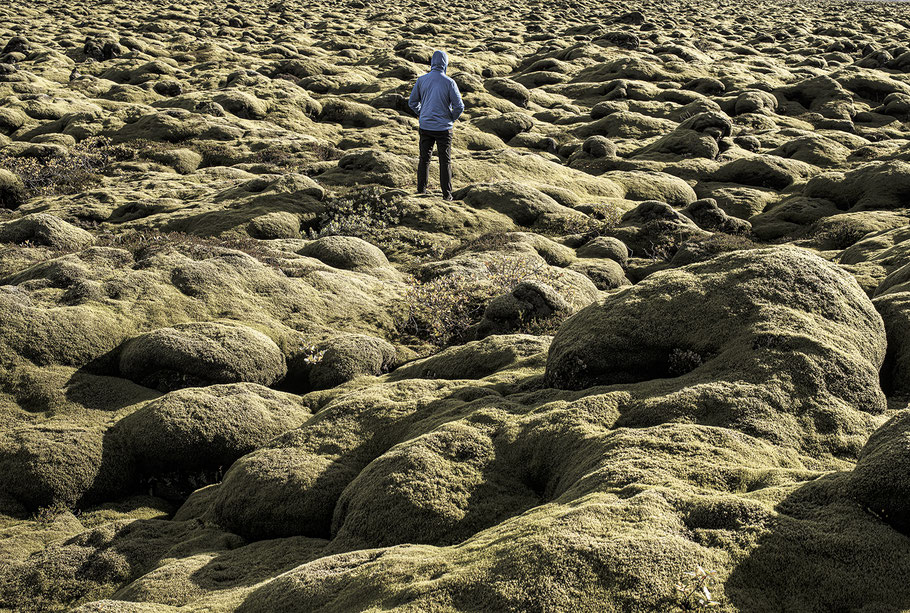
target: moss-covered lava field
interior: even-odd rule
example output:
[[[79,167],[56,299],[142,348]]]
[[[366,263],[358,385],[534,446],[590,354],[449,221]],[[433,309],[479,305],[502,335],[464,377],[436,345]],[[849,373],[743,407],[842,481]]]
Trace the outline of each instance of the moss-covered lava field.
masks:
[[[904,3],[753,0],[414,1],[410,0],[83,1],[11,0],[0,5],[0,611],[97,613],[524,612],[910,612],[910,41],[910,6]],[[417,126],[406,99],[436,49],[443,49],[467,109],[453,129],[454,201],[443,200],[432,163],[429,194],[416,195]]]

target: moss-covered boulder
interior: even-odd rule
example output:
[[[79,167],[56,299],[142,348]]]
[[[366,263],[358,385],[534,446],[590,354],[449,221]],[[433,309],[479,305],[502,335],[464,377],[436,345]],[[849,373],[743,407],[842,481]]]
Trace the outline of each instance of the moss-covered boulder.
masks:
[[[570,265],[569,269],[580,273],[591,279],[597,289],[604,291],[615,289],[630,284],[630,282],[625,275],[622,265],[613,259],[605,258],[592,259],[580,258]]]
[[[806,230],[814,245],[823,250],[833,249],[840,250],[846,249],[871,234],[885,232],[906,225],[906,219],[897,212],[889,211],[858,211],[838,214],[820,218]]]
[[[554,288],[540,281],[521,281],[509,292],[491,299],[484,312],[483,319],[477,326],[476,333],[478,340],[493,334],[504,334],[517,331],[523,326],[539,323],[547,320],[563,318],[573,312],[572,306]]]
[[[406,425],[419,418],[433,400],[445,398],[454,384],[440,384],[436,381],[407,380],[379,390],[367,389],[331,401],[300,427],[276,438],[260,449],[239,459],[226,474],[212,506],[216,520],[228,530],[255,538],[301,535],[323,538],[330,536],[333,512],[340,494],[368,463],[402,439]]]
[[[893,417],[871,436],[861,452],[860,457],[850,476],[849,490],[857,501],[867,509],[905,534],[910,534],[910,460],[910,412],[903,410]]]
[[[414,378],[445,379],[479,379],[522,362],[544,359],[551,340],[547,337],[518,334],[519,335],[492,335],[478,341],[472,341],[465,344],[448,348],[435,355],[408,363],[394,370],[390,376],[391,380]]]
[[[691,219],[667,203],[655,200],[646,200],[627,212],[621,217],[619,226],[611,230],[611,234],[625,245],[629,251],[637,257],[648,257],[653,259],[668,258],[673,256],[678,248],[685,240],[707,236],[707,232],[703,230]]]
[[[153,570],[172,548],[195,541],[190,550],[196,552],[217,552],[240,546],[242,539],[192,522],[167,522],[162,519],[146,519],[132,518],[127,516],[87,528],[71,538],[52,545],[25,560],[6,566],[0,573],[0,598],[17,610],[33,608],[33,603],[40,601],[45,609],[49,607],[71,609],[82,603],[113,593],[133,580]],[[149,607],[145,604],[112,605],[102,604],[86,604],[79,609],[90,611],[169,611],[168,605],[155,604]]]
[[[527,107],[531,99],[531,95],[528,89],[524,86],[511,79],[500,77],[488,79],[484,83],[484,87],[490,92],[507,100],[520,107]]]
[[[187,148],[176,148],[172,149],[153,150],[146,155],[151,159],[164,165],[174,169],[178,174],[189,174],[195,171],[199,167],[203,160],[202,154]]]
[[[253,95],[246,92],[234,90],[228,90],[213,97],[214,102],[218,103],[227,111],[242,119],[262,119],[268,114],[268,107],[264,102]]]
[[[227,469],[237,458],[254,450],[276,436],[299,425],[310,416],[297,397],[251,383],[238,383],[189,388],[173,391],[149,403],[117,423],[115,433],[135,459],[138,469],[147,475]]]
[[[26,201],[27,197],[27,193],[24,185],[20,178],[15,174],[5,169],[0,169],[0,208],[9,209],[16,209]]]
[[[201,385],[245,382],[272,385],[286,374],[285,358],[275,343],[262,333],[242,325],[210,322],[199,322],[158,329],[126,341],[119,358],[119,370],[122,375],[145,386],[165,391]]]
[[[874,303],[884,322],[888,340],[888,351],[886,361],[882,369],[881,378],[883,387],[889,394],[901,397],[910,396],[910,288],[906,285],[907,277],[907,267],[902,267],[890,275],[881,283],[876,291],[881,293],[874,298]]]
[[[248,231],[251,237],[264,240],[290,238],[299,238],[301,224],[298,216],[288,212],[281,211],[277,211],[262,215],[253,219],[248,226]]]
[[[775,112],[778,106],[778,101],[776,97],[769,92],[758,90],[746,90],[739,94],[734,101],[733,106],[733,111],[735,115],[739,115],[747,113],[756,113],[771,114]]]
[[[877,384],[878,370],[884,358],[884,330],[881,319],[864,293],[849,274],[807,252],[792,247],[730,252],[703,263],[654,274],[638,285],[610,296],[602,303],[584,309],[562,325],[554,339],[547,365],[547,381],[553,386],[574,388],[675,376],[696,369],[729,379],[732,366],[740,379],[757,383],[779,377],[799,366],[805,378],[793,383],[807,389],[821,384],[842,400],[867,409],[883,409],[883,396]]]
[[[29,117],[20,109],[13,107],[5,107],[0,110],[0,132],[7,134],[13,133],[29,121]]]
[[[60,421],[40,425],[11,428],[0,434],[0,491],[18,500],[30,511],[54,505],[73,507],[112,498],[123,494],[133,485],[134,469],[126,449],[117,441],[110,438],[102,427],[87,427]]]
[[[604,136],[600,135],[593,135],[585,139],[582,145],[582,150],[589,155],[595,158],[614,158],[616,155],[616,146],[611,140]]]
[[[750,157],[745,157],[726,163],[713,173],[712,177],[714,181],[736,183],[750,186],[771,188],[780,190],[785,188],[796,181],[806,180],[818,173],[818,169],[804,162],[798,160],[768,155],[758,155]]]
[[[769,152],[768,154],[797,160],[823,168],[836,167],[845,163],[851,151],[848,147],[830,138],[818,135],[798,137],[785,143]]]
[[[400,156],[389,152],[371,149],[358,149],[345,153],[338,161],[336,174],[325,173],[328,178],[335,176],[351,185],[361,185],[373,183],[390,187],[400,187],[412,184],[416,176],[416,167]]]
[[[802,80],[792,85],[781,89],[781,93],[787,98],[795,101],[807,109],[818,113],[827,118],[836,119],[850,119],[856,112],[853,103],[853,96],[838,81],[827,75],[820,75]]]
[[[753,232],[759,239],[768,241],[787,236],[795,236],[805,233],[808,227],[821,220],[842,212],[831,201],[819,198],[810,198],[800,194],[794,194],[768,206],[764,212],[754,216],[750,220]]]
[[[582,219],[582,214],[558,203],[553,198],[534,188],[511,181],[505,181],[489,184],[472,185],[456,192],[456,197],[463,199],[468,206],[479,209],[492,209],[509,217],[518,225],[530,227],[540,220],[550,216],[554,217],[562,215]]]
[[[301,255],[315,258],[335,268],[350,270],[368,270],[389,267],[389,262],[381,249],[360,238],[351,236],[327,236],[311,242],[297,252]]]
[[[483,118],[477,122],[477,126],[484,131],[491,132],[505,141],[509,141],[517,135],[529,131],[534,125],[534,120],[529,116],[520,112],[510,112],[496,116],[492,116]]]
[[[18,357],[25,358],[38,365],[60,364],[80,367],[112,351],[128,332],[129,325],[122,317],[91,304],[59,305],[49,308],[40,303],[35,303],[21,287],[10,286],[0,290],[0,316],[5,324],[0,329],[0,348],[6,360],[14,360]],[[64,273],[58,279],[67,279],[66,274],[73,274],[73,269],[53,271],[52,266],[50,272]]]
[[[613,260],[622,266],[625,266],[629,257],[629,251],[627,246],[615,237],[601,236],[592,239],[577,249],[577,256],[584,258],[605,258]]]
[[[309,371],[309,382],[314,389],[322,389],[337,386],[360,375],[379,375],[394,367],[397,355],[395,347],[383,339],[364,335],[355,334],[333,338],[317,346],[318,353]]]
[[[684,213],[703,229],[716,232],[721,232],[729,234],[748,234],[752,227],[750,222],[729,215],[719,207],[716,200],[712,198],[706,198],[695,201],[686,207]]]
[[[693,189],[687,182],[680,178],[663,172],[633,170],[635,171],[612,171],[605,173],[604,177],[611,179],[623,187],[626,199],[639,201],[654,200],[661,201],[676,206],[684,206],[696,200],[697,198]]]
[[[720,153],[719,140],[731,135],[732,125],[729,118],[721,112],[703,112],[687,118],[671,133],[661,137],[656,141],[633,152],[633,156],[642,156],[672,159],[698,157],[713,159]]]
[[[497,450],[495,431],[486,424],[453,423],[392,449],[368,465],[342,493],[333,516],[333,532],[339,540],[352,544],[359,543],[363,548],[411,542],[442,545],[458,543],[484,528],[492,526],[522,510],[535,506],[538,501],[537,495],[528,485],[496,470]],[[449,495],[453,489],[470,495]],[[391,517],[398,517],[399,521],[389,523]],[[458,471],[451,470],[457,462]],[[445,493],[437,495],[441,488]]]
[[[78,250],[94,243],[94,238],[90,233],[67,222],[49,213],[33,213],[17,219],[0,224],[0,243],[23,243],[30,242],[60,250]]]
[[[896,160],[888,162],[868,164],[846,173],[830,173],[813,178],[805,187],[804,194],[809,197],[826,199],[832,202],[841,210],[859,210],[892,209],[907,207],[906,195],[910,189],[910,163]]]

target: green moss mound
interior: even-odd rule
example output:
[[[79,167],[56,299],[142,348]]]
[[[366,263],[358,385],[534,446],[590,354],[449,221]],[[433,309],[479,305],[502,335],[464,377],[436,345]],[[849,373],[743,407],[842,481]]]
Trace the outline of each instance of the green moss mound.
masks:
[[[143,385],[165,391],[204,384],[246,382],[271,385],[286,374],[286,366],[284,357],[274,342],[262,333],[240,325],[209,322],[179,324],[171,328],[163,328],[132,339],[125,344],[119,357],[119,366],[121,374]]]
[[[62,250],[80,249],[89,245],[95,240],[89,232],[72,225],[50,214],[44,213],[35,213],[0,225],[0,242],[9,243],[20,243],[31,242]]]
[[[61,422],[34,426],[22,426],[8,430],[0,436],[0,490],[18,500],[30,511],[54,505],[73,507],[112,498],[125,493],[131,485],[135,471],[127,450],[97,427],[83,427]]]
[[[871,407],[883,408],[881,395],[868,395],[884,357],[883,326],[867,297],[849,275],[807,252],[792,248],[732,252],[703,263],[658,273],[638,285],[610,297],[605,303],[587,308],[566,322],[554,339],[547,365],[547,381],[558,387],[584,388],[593,385],[645,380],[669,376],[673,350],[696,352],[708,369],[713,359],[745,369],[755,369],[747,380],[762,381],[755,377],[772,363],[793,359],[794,353],[812,362],[820,350],[835,361],[824,370],[838,366],[842,383],[835,390],[850,402],[872,402]],[[814,342],[807,346],[803,327],[812,325]],[[830,340],[834,338],[843,339],[840,348]],[[627,318],[634,318],[637,323],[631,326]]]
[[[27,200],[27,192],[20,178],[13,173],[4,169],[0,169],[0,208],[11,209],[16,209]]]
[[[254,450],[276,436],[299,425],[309,416],[296,397],[271,390],[260,385],[248,383],[236,383],[189,388],[173,391],[149,403],[120,421],[112,434],[122,438],[123,445],[135,459],[138,469],[148,475],[226,469],[239,457]]]
[[[382,339],[365,335],[348,335],[328,340],[318,347],[318,357],[309,371],[309,382],[314,389],[321,389],[333,387],[362,375],[379,375],[393,368],[397,361],[398,354],[394,346]]]
[[[871,436],[861,452],[859,460],[850,476],[849,490],[857,501],[870,511],[905,534],[910,533],[910,507],[908,495],[910,491],[910,482],[907,476],[910,463],[910,414],[906,411],[902,411],[885,424]]]

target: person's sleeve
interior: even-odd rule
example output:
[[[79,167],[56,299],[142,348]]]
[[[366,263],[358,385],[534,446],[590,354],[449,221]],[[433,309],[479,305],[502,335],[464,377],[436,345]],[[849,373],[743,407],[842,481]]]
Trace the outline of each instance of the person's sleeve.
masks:
[[[452,110],[452,120],[457,120],[464,110],[464,105],[458,88],[456,83],[452,81],[450,93],[450,102]]]
[[[408,104],[414,114],[419,116],[420,100],[419,83],[419,79],[415,84],[409,97]]]

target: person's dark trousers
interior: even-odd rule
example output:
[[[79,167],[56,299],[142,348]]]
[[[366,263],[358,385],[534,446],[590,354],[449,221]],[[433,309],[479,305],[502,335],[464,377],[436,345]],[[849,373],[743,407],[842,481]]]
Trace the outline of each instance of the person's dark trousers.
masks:
[[[418,194],[426,191],[428,175],[428,168],[434,143],[436,146],[439,159],[440,173],[440,186],[444,198],[451,198],[452,191],[451,147],[453,133],[451,129],[443,131],[434,131],[419,129],[419,159],[417,183]]]

